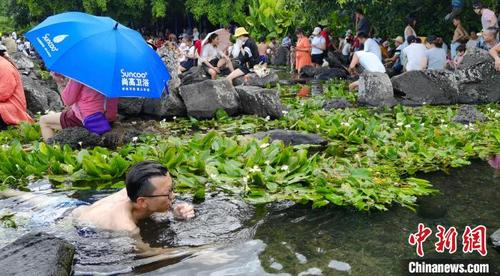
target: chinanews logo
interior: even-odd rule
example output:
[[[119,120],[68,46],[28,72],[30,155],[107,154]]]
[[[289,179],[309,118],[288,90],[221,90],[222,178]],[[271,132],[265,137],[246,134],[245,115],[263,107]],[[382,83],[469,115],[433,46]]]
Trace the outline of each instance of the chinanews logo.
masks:
[[[56,45],[64,41],[69,35],[65,34],[58,35],[51,39],[49,33],[46,33],[46,34],[42,36],[42,39],[45,43],[45,44],[40,40],[40,38],[37,38],[38,41],[46,51],[49,56],[51,56],[51,54],[49,53],[51,52],[58,52],[59,50]],[[51,50],[50,51],[50,52],[47,49],[47,47]],[[48,46],[46,47],[45,45],[46,44]]]

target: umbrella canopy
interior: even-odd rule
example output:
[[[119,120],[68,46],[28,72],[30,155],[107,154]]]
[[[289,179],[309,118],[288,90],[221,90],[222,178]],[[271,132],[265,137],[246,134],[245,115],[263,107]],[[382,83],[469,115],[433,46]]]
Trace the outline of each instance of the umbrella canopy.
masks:
[[[219,39],[219,43],[217,49],[223,52],[231,45],[230,39],[231,35],[229,31],[226,29],[222,28],[215,31],[208,33],[205,38],[202,42],[202,45],[205,45],[209,38],[211,34],[215,33],[217,34]]]
[[[48,69],[66,76],[90,87],[111,98],[116,97],[136,97],[159,98],[167,87],[167,83],[170,78],[167,68],[154,50],[150,48],[139,33],[120,24],[108,17],[100,17],[78,12],[68,12],[49,17],[26,34],[26,36],[31,42],[44,61]]]

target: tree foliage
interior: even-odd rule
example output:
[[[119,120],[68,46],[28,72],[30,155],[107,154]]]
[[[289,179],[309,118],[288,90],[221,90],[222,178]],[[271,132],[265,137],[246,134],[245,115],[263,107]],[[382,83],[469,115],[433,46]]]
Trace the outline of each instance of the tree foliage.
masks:
[[[244,18],[247,11],[246,7],[247,7],[250,2],[249,0],[186,0],[185,3],[186,8],[193,14],[195,18],[199,20],[202,16],[206,16],[211,23],[215,25],[221,25],[225,26],[232,22],[242,22]]]

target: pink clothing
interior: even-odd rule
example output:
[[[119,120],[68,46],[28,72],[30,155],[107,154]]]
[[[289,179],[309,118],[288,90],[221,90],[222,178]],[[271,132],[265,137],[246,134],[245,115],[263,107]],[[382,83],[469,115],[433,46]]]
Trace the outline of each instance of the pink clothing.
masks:
[[[483,31],[490,27],[497,27],[497,18],[494,12],[491,10],[485,8],[481,10],[481,21],[483,29]]]
[[[104,108],[105,96],[98,92],[88,87],[73,80],[70,80],[62,93],[62,97],[64,104],[71,107],[77,118],[83,122],[85,118],[97,112],[104,112]],[[106,116],[109,122],[116,121],[118,106],[118,99],[116,98],[112,99],[108,97],[106,107]]]

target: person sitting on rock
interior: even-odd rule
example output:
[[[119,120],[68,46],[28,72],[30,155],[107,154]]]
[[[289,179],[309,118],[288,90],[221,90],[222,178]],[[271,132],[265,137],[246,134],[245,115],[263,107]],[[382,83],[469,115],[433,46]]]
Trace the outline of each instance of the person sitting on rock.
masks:
[[[426,69],[433,70],[441,70],[445,68],[447,61],[447,54],[445,50],[441,48],[443,43],[442,38],[432,35],[427,38],[426,45],[427,49],[426,51],[426,55],[428,62],[428,68]]]
[[[418,42],[417,37],[413,36],[409,36],[407,40],[409,45],[403,49],[402,54],[402,63],[407,71],[425,70],[427,67],[426,47],[422,44]]]
[[[490,49],[489,54],[494,58],[495,62],[495,67],[497,71],[500,71],[500,56],[499,58],[500,50],[500,44],[499,42],[496,46]]]
[[[195,48],[193,44],[192,38],[188,36],[188,37],[185,38],[185,46],[181,48],[182,47],[178,48],[182,51],[182,56],[180,60],[180,64],[179,68],[180,72],[182,72],[186,71],[195,66],[196,66],[198,56]]]
[[[84,127],[84,122],[86,118],[99,112],[105,113],[104,114],[109,123],[115,121],[117,117],[118,99],[108,99],[102,94],[89,87],[74,80],[69,80],[61,96],[66,107],[63,112],[54,113],[50,113],[41,117],[39,122],[43,139],[46,141],[54,136],[56,130],[75,127]]]
[[[201,56],[199,60],[200,61],[205,72],[211,76],[211,79],[215,80],[217,77],[217,75],[221,73],[221,69],[225,67],[229,68],[232,73],[234,69],[232,63],[229,57],[219,50],[217,48],[219,41],[218,34],[212,33],[208,38],[206,43],[202,47],[202,51]]]
[[[15,65],[7,56],[7,48],[0,44],[0,129],[3,130],[9,125],[15,125],[21,122],[33,122],[32,118],[27,113],[27,106],[21,77]]]
[[[255,41],[250,37],[248,31],[243,27],[238,27],[235,32],[235,38],[241,43],[237,43],[234,45],[241,45],[238,57],[239,64],[238,68],[229,74],[226,78],[228,80],[232,83],[233,80],[241,76],[247,75],[250,71],[256,65],[260,63],[258,47]]]
[[[361,44],[363,44],[363,50],[366,52],[370,52],[374,54],[382,61],[382,57],[381,50],[379,45],[374,39],[370,38],[369,37],[367,33],[361,32],[357,34],[357,36]]]
[[[488,51],[494,47],[498,44],[497,35],[497,29],[491,27],[483,31],[482,38],[478,43],[476,47],[480,49],[482,49]]]
[[[351,63],[348,70],[351,75],[356,73],[355,69],[358,64],[361,65],[366,72],[372,72],[385,73],[386,70],[380,59],[376,55],[371,52],[369,52],[362,50],[364,51],[358,51],[354,53]],[[358,88],[360,82],[356,81],[349,85],[349,90],[352,91]]]
[[[106,230],[127,232],[138,236],[139,232],[138,222],[149,217],[156,212],[166,212],[173,209],[174,216],[178,219],[189,219],[194,217],[194,210],[191,204],[185,203],[180,203],[172,208],[175,197],[173,190],[174,183],[167,169],[162,165],[155,161],[143,161],[134,165],[128,170],[125,181],[126,188],[121,190],[98,201],[89,206],[83,206],[79,207],[72,212],[72,216],[78,223],[89,224],[95,227]]]
[[[268,55],[267,57],[269,47],[266,43],[266,40],[264,36],[262,36],[259,41],[260,42],[258,46],[259,58],[260,63],[264,63],[267,64],[268,62]]]

